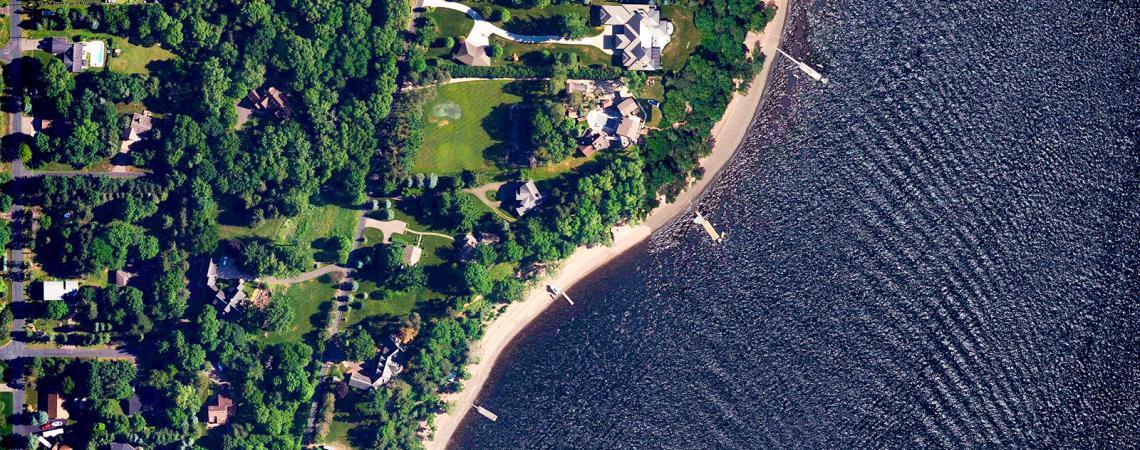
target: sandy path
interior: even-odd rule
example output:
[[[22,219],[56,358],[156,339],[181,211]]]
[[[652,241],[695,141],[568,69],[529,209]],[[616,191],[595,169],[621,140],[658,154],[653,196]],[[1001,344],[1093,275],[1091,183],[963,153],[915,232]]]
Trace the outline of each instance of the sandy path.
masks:
[[[467,367],[473,377],[466,381],[463,391],[454,396],[455,406],[452,413],[436,415],[435,422],[437,429],[432,439],[424,443],[428,450],[444,449],[484,386],[499,355],[515,336],[546,309],[552,300],[545,290],[545,285],[549,283],[571,291],[573,284],[629,249],[647,239],[653,231],[667,224],[688,209],[689,202],[699,196],[708,184],[733,155],[745,136],[761,100],[783,31],[788,0],[775,0],[778,10],[776,17],[760,36],[763,51],[767,59],[762,70],[756,77],[746,95],[737,94],[729,104],[723,117],[712,129],[715,142],[712,153],[700,162],[706,170],[705,176],[678,196],[675,202],[655,208],[643,223],[632,227],[619,227],[614,229],[614,243],[612,247],[579,248],[566,260],[561,269],[552,279],[540,281],[523,302],[514,304],[488,326],[484,338],[473,346],[472,355],[478,362]],[[754,41],[757,35],[750,35],[748,41]],[[486,405],[493,411],[495,405]]]

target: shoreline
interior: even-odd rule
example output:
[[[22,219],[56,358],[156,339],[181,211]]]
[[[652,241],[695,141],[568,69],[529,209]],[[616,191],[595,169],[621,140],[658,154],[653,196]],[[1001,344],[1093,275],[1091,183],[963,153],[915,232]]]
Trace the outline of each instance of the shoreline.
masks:
[[[454,402],[453,412],[435,415],[436,430],[432,439],[423,442],[428,450],[446,449],[456,431],[480,394],[501,354],[514,338],[553,303],[545,288],[545,284],[553,284],[569,290],[574,284],[637,245],[646,241],[654,231],[667,225],[687,210],[690,202],[701,194],[736,152],[753,123],[764,96],[768,79],[784,29],[789,0],[773,0],[778,8],[776,16],[761,33],[748,33],[746,43],[760,41],[766,61],[745,95],[734,94],[722,117],[711,130],[714,143],[712,152],[698,163],[706,170],[701,179],[688,187],[671,203],[660,205],[652,210],[641,224],[613,227],[613,245],[606,247],[578,247],[562,264],[559,270],[529,291],[526,300],[512,304],[489,324],[482,339],[472,345],[471,356],[479,361],[466,367],[472,377],[465,381],[462,392],[443,397],[445,401]]]

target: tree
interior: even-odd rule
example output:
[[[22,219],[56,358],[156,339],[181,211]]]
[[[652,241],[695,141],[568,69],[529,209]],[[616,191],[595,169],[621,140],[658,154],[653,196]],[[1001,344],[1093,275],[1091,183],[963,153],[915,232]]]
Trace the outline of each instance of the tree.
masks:
[[[67,303],[61,300],[51,301],[47,302],[45,313],[46,318],[53,320],[61,320],[68,316],[69,309]]]
[[[583,18],[578,13],[570,13],[562,16],[563,25],[563,29],[566,36],[571,39],[578,39],[584,37],[589,33],[590,29]]]
[[[485,295],[491,292],[493,284],[491,277],[485,266],[473,263],[464,265],[463,274],[464,282],[470,294]]]
[[[495,9],[495,14],[494,21],[506,22],[510,21],[511,17],[509,10],[500,7]]]
[[[488,297],[490,300],[501,303],[510,303],[515,301],[521,299],[525,291],[525,284],[513,277],[510,277],[496,282]]]
[[[577,131],[574,121],[566,117],[561,105],[548,100],[539,102],[530,123],[530,143],[533,149],[535,157],[542,163],[556,163],[568,158],[573,152],[575,148]]]
[[[264,329],[271,332],[280,332],[286,330],[292,323],[295,318],[295,311],[292,303],[280,298],[271,302],[266,308],[264,314]]]
[[[502,45],[496,42],[487,48],[487,53],[489,57],[496,59],[500,57],[504,54],[504,49]]]
[[[353,329],[341,334],[338,342],[338,346],[344,353],[346,358],[351,361],[365,361],[375,356],[377,352],[376,344],[372,337],[367,333],[359,329]]]

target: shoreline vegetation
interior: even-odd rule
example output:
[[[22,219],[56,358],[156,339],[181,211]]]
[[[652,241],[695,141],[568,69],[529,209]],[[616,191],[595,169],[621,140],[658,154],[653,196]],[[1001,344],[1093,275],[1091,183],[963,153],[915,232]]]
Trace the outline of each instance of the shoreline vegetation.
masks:
[[[775,14],[761,33],[747,32],[745,43],[751,52],[754,43],[759,42],[761,50],[767,60],[759,72],[755,74],[746,93],[735,93],[717,122],[712,127],[710,133],[714,143],[711,153],[699,160],[699,166],[704,175],[689,187],[679,189],[671,201],[658,205],[638,224],[612,227],[613,240],[610,246],[578,246],[554,274],[538,282],[528,293],[524,301],[513,304],[491,321],[482,337],[472,346],[471,359],[477,362],[468,364],[465,369],[472,376],[464,382],[462,390],[445,399],[453,406],[446,412],[436,415],[434,420],[435,432],[424,444],[429,450],[446,448],[486,384],[501,353],[514,339],[524,329],[553,303],[545,287],[549,284],[572,290],[574,284],[648,239],[654,231],[670,223],[688,210],[688,202],[697,198],[736,152],[754,119],[763,98],[773,59],[784,29],[788,0],[775,0],[769,3],[777,7]]]

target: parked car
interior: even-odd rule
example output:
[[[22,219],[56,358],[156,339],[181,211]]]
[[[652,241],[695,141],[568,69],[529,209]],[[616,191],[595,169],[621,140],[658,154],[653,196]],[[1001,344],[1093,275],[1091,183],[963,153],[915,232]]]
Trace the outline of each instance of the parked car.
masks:
[[[48,430],[59,427],[63,426],[65,424],[61,421],[51,421],[53,422],[46,423],[40,426],[41,431],[42,430]]]

